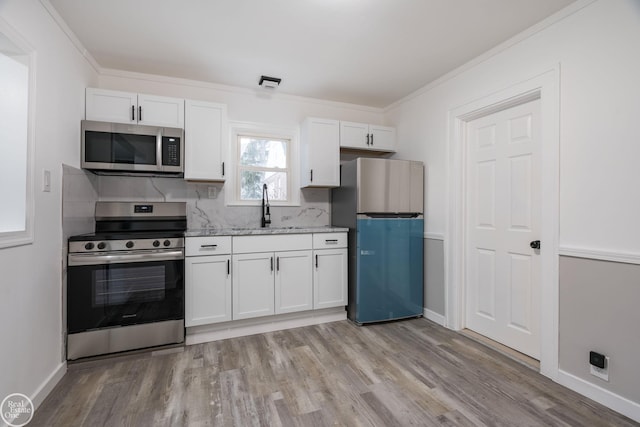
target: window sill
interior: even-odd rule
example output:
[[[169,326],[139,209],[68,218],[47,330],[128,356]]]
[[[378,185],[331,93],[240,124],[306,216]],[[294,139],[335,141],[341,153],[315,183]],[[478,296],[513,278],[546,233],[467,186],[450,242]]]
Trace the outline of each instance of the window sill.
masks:
[[[34,240],[32,234],[27,232],[18,232],[12,233],[7,232],[3,233],[0,233],[0,249],[4,249],[32,244]]]

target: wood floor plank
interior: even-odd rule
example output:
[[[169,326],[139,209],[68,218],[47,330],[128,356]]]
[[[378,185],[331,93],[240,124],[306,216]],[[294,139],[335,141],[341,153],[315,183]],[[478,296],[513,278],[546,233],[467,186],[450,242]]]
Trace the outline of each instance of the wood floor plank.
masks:
[[[361,327],[343,321],[194,345],[172,353],[143,353],[70,364],[68,372],[36,412],[30,426],[196,426],[407,426],[640,426],[639,424],[559,385],[529,368],[469,338],[423,319],[413,319]]]

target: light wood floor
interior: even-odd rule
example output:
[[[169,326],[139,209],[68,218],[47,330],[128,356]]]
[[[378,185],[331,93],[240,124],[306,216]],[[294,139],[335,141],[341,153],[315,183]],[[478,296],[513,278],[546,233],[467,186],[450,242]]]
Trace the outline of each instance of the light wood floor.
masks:
[[[68,372],[38,410],[29,426],[207,426],[211,425],[262,426],[324,426],[329,425],[362,426],[633,426],[640,425],[588,399],[558,385],[529,368],[475,341],[423,319],[360,327],[344,321],[184,347],[184,351],[158,355],[145,354],[71,365]]]

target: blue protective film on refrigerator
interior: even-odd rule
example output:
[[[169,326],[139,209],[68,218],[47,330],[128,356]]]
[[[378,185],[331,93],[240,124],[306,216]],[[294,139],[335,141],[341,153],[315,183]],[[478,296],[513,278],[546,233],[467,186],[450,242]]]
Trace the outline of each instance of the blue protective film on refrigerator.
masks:
[[[423,219],[386,218],[382,219],[366,218],[357,220],[357,275],[356,304],[357,308],[356,321],[362,323],[381,321],[416,316],[423,313],[423,237],[424,223]]]

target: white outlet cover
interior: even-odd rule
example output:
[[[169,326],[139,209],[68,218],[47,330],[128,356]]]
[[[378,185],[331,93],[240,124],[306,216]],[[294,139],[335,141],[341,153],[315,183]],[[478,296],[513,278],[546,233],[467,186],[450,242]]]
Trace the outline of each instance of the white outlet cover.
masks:
[[[208,198],[211,199],[215,199],[217,196],[217,188],[212,186],[210,187],[208,187]]]
[[[609,365],[610,367],[609,361],[609,357],[605,356],[605,368],[599,368],[595,366],[589,364],[590,368],[590,372],[592,376],[593,375],[603,380],[608,382],[609,380]]]

